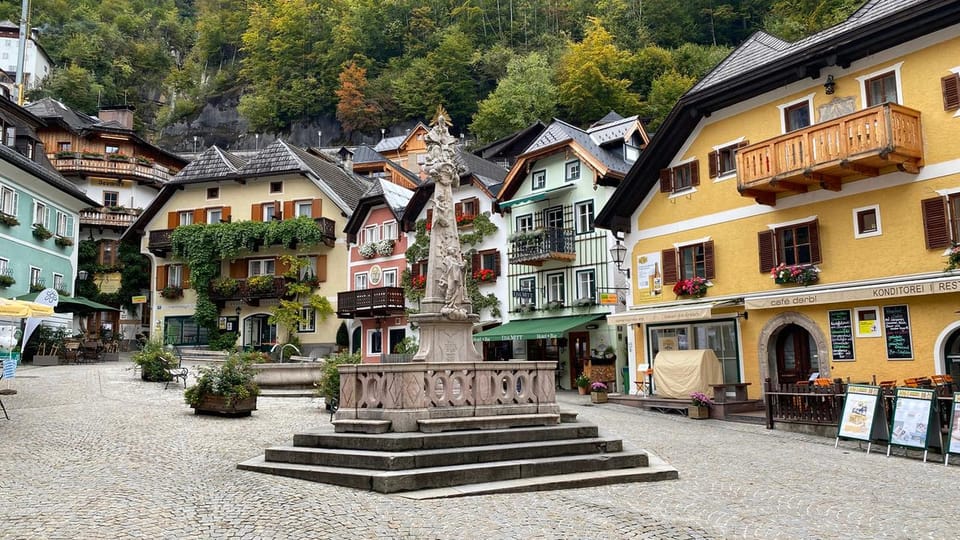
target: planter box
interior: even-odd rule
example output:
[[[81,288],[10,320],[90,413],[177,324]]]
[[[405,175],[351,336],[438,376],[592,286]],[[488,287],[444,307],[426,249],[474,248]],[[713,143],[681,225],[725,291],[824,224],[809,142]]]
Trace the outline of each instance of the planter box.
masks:
[[[199,404],[190,406],[195,409],[195,414],[213,414],[227,416],[250,416],[252,411],[257,409],[257,396],[252,396],[248,398],[233,402],[229,407],[226,404],[226,398],[221,396],[212,395],[208,395],[203,398]]]
[[[608,396],[606,392],[591,392],[591,401],[594,403],[604,403],[608,402]]]
[[[709,414],[709,407],[688,406],[688,417],[695,419],[708,419],[710,415]]]
[[[35,355],[33,358],[33,364],[36,366],[54,366],[59,364],[59,357],[55,355]]]
[[[586,395],[590,392],[589,391],[588,387],[584,386],[577,386],[579,395]]]

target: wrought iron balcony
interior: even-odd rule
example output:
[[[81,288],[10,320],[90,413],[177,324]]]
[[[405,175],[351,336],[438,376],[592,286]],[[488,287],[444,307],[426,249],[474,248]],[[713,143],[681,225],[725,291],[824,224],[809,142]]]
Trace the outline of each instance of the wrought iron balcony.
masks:
[[[342,318],[348,318],[399,315],[404,313],[406,309],[404,291],[403,287],[382,287],[376,288],[342,292],[338,292],[337,309],[337,317]]]
[[[896,104],[887,103],[859,111],[744,147],[737,152],[738,189],[743,197],[752,197],[760,204],[775,205],[777,193],[787,192],[802,193],[814,186],[838,192],[844,182],[898,170],[916,174],[923,165],[922,127],[919,112]]]
[[[93,175],[111,178],[125,178],[143,181],[165,183],[172,179],[176,172],[156,163],[140,162],[136,158],[118,159],[110,159],[103,157],[84,156],[81,152],[70,155],[54,153],[47,156],[53,165],[61,174],[82,176]]]
[[[173,229],[163,229],[161,230],[157,230],[149,231],[148,250],[155,255],[164,256],[172,249],[172,235]]]
[[[549,260],[572,261],[576,259],[574,236],[574,230],[552,227],[545,228],[515,233],[511,238],[511,246],[508,259],[512,263],[519,263],[538,266]]]

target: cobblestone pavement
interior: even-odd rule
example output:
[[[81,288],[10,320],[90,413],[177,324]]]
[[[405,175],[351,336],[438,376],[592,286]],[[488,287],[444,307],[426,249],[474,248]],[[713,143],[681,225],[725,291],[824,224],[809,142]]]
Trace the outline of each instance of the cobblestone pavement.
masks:
[[[563,408],[578,411],[582,419],[600,424],[602,434],[621,436],[627,446],[653,451],[680,470],[680,480],[646,484],[629,484],[561,491],[419,501],[237,470],[236,463],[260,454],[267,446],[290,443],[294,432],[307,429],[332,429],[318,401],[307,398],[261,398],[253,417],[236,419],[196,416],[182,401],[182,390],[140,381],[124,363],[18,369],[17,379],[0,381],[20,394],[3,398],[12,420],[0,420],[0,538],[170,538],[464,538],[956,538],[950,510],[959,504],[960,469],[901,455],[888,458],[881,453],[866,454],[856,443],[844,442],[835,450],[833,440],[738,424],[651,413],[616,405],[590,406],[587,396],[562,395]]]

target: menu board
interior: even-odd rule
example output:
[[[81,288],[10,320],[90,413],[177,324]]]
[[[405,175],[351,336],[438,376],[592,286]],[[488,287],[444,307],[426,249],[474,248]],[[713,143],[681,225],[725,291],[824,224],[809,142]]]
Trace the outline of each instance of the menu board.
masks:
[[[890,359],[911,359],[913,358],[908,309],[907,305],[883,306],[883,316],[886,341],[887,357]]]
[[[935,398],[934,390],[911,388],[897,388],[895,396],[890,444],[923,449],[927,447],[927,442],[931,427],[932,408]],[[939,432],[939,426],[936,427]]]
[[[949,453],[960,453],[960,392],[953,394],[953,397],[951,410],[952,410],[947,449]]]
[[[866,441],[870,441],[878,435],[876,428],[880,428],[884,423],[882,415],[878,416],[878,409],[883,410],[878,405],[880,393],[879,387],[875,386],[850,384],[847,389],[838,432],[838,438],[846,438]]]
[[[832,355],[832,359],[836,361],[854,360],[853,328],[851,314],[851,310],[836,310],[828,312]]]

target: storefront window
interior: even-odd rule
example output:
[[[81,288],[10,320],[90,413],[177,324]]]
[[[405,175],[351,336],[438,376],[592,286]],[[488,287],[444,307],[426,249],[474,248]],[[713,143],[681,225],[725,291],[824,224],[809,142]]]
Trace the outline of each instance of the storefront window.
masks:
[[[736,326],[734,321],[706,321],[690,324],[648,327],[648,341],[651,360],[662,350],[712,349],[717,357],[721,361],[724,377],[724,383],[735,383],[742,382],[739,365],[739,353],[736,334]]]

